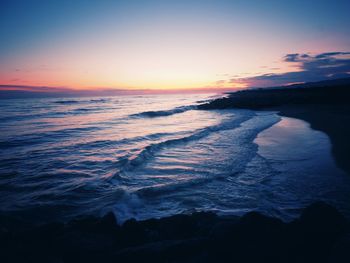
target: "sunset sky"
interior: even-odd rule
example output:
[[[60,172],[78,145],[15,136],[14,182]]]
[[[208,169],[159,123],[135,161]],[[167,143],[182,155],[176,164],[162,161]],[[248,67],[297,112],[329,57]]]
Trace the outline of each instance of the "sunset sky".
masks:
[[[285,1],[226,1],[222,0],[210,1],[201,0],[171,1],[141,1],[133,0],[119,1],[59,0],[55,1],[33,0],[2,0],[0,10],[0,84],[5,85],[64,87],[79,89],[106,88],[131,89],[182,89],[205,88],[233,88],[249,86],[269,86],[350,76],[350,1],[307,1],[303,0]]]

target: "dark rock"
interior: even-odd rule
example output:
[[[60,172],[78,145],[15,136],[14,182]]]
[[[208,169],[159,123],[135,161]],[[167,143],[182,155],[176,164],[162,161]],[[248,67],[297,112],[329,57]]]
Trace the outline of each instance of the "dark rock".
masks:
[[[301,216],[299,221],[301,226],[303,227],[305,231],[319,233],[323,233],[336,234],[344,231],[346,227],[346,220],[343,215],[339,213],[337,209],[323,202],[316,202],[311,205],[304,210]]]
[[[350,262],[350,234],[348,231],[346,235],[345,235],[336,242],[332,249],[329,262],[346,263]]]
[[[122,227],[122,231],[123,239],[122,239],[127,246],[134,246],[138,245],[143,244],[147,241],[147,237],[145,229],[143,228],[141,223],[134,219],[130,219],[125,222]]]
[[[89,217],[77,219],[66,224],[57,223],[39,226],[11,228],[7,227],[1,227],[0,237],[1,245],[1,262],[177,262],[288,262],[349,262],[340,260],[348,258],[349,240],[349,234],[347,222],[337,210],[327,204],[318,202],[305,209],[300,218],[290,223],[285,223],[278,219],[255,212],[248,213],[240,218],[234,217],[221,217],[211,213],[202,212],[189,215],[177,215],[164,218],[141,221],[130,219],[120,226],[116,223],[114,215],[110,213],[101,218]]]
[[[111,228],[115,228],[118,227],[117,222],[117,220],[114,214],[115,213],[110,212],[108,213],[100,219],[101,224],[108,228],[113,227]]]

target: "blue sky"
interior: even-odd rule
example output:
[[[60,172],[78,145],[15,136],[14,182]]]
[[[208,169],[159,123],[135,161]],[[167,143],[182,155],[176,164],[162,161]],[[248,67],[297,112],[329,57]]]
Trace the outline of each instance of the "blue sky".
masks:
[[[268,74],[283,74],[289,72],[302,71],[303,62],[295,63],[287,63],[284,59],[284,55],[296,53],[314,55],[329,52],[346,52],[350,50],[350,1],[183,1],[86,1],[2,0],[1,4],[0,23],[0,80],[1,84],[63,86],[82,88],[110,87],[131,89],[136,88],[154,88],[161,89],[207,87],[239,85],[245,80]],[[348,59],[345,53],[345,57],[336,59]],[[236,77],[239,81],[233,82]]]

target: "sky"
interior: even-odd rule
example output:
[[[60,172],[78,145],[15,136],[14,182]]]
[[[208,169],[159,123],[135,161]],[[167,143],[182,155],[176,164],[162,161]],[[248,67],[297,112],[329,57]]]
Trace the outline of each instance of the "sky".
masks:
[[[297,0],[292,1],[272,0],[259,1],[191,0],[164,1],[131,0],[121,1],[101,0],[97,1],[85,0],[1,0],[0,5],[0,83],[2,87],[11,85],[32,87],[37,86],[80,89],[94,89],[109,88],[134,90],[145,89],[170,90],[175,89],[232,89],[257,86],[272,86],[350,76],[350,1],[322,0],[317,1]]]

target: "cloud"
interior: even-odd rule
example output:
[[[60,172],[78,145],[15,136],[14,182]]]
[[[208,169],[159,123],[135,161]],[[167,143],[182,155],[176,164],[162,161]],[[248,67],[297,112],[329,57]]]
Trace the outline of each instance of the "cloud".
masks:
[[[228,81],[226,80],[219,80],[214,83],[219,86],[223,85]]]
[[[286,62],[296,62],[299,58],[300,55],[297,53],[293,54],[289,54],[285,55],[284,60]]]
[[[314,55],[297,53],[287,54],[282,58],[285,63],[292,63],[297,64],[297,71],[275,74],[274,73],[258,75],[253,77],[243,78],[233,78],[229,81],[233,84],[239,84],[243,83],[250,87],[262,87],[286,85],[294,83],[308,82],[350,77],[350,52],[327,52]]]
[[[327,53],[322,53],[314,57],[318,59],[333,57],[339,55],[349,55],[350,53],[350,52],[329,52]]]

